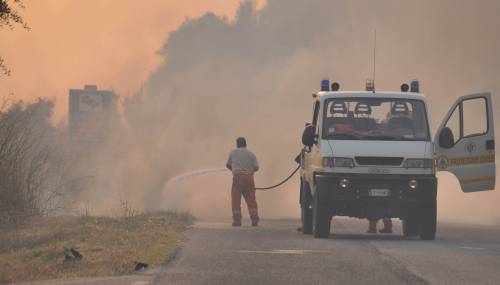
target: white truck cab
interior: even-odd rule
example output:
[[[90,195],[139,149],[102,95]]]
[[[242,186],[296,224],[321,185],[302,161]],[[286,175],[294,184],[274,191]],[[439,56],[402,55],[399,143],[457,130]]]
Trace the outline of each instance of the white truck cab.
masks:
[[[413,81],[410,89],[405,83],[399,92],[377,92],[372,88],[358,92],[338,91],[339,84],[333,83],[331,91],[328,80],[322,83],[322,91],[314,95],[314,102],[312,122],[307,125],[302,138],[304,146],[300,156],[301,172],[300,202],[302,210],[302,229],[305,234],[314,233],[315,237],[324,238],[329,236],[332,216],[344,216],[373,219],[388,218],[400,218],[403,222],[403,233],[407,236],[419,235],[423,239],[434,239],[436,234],[437,192],[436,171],[449,171],[457,177],[464,192],[491,190],[495,187],[495,160],[493,114],[490,94],[486,93],[464,96],[455,101],[432,141],[427,111],[427,100],[419,91],[418,81]]]

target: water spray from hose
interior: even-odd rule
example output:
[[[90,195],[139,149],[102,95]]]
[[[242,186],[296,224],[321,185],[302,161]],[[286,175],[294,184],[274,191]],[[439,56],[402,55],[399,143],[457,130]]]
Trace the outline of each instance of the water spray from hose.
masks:
[[[188,179],[200,176],[204,176],[210,174],[219,173],[228,171],[228,169],[224,168],[212,168],[208,169],[205,169],[188,172],[177,175],[169,179],[166,183],[167,186],[170,186]]]

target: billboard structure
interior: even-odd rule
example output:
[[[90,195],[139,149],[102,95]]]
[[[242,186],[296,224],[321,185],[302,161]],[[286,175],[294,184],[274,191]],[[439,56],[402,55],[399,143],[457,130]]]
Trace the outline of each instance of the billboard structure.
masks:
[[[71,143],[75,146],[86,148],[95,146],[104,142],[108,137],[117,114],[117,96],[113,91],[107,90],[98,90],[96,85],[85,85],[83,89],[71,89],[69,92],[69,128]]]

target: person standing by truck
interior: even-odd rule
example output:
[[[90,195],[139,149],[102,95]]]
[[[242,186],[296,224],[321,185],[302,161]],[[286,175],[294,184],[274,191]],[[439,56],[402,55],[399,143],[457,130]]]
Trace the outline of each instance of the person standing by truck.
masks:
[[[256,191],[254,181],[254,172],[258,171],[259,167],[257,159],[254,153],[247,149],[246,139],[240,136],[236,141],[237,148],[231,151],[226,166],[231,172],[232,170],[233,178],[231,194],[232,202],[233,226],[241,226],[242,219],[241,206],[241,197],[243,196],[247,204],[250,217],[252,221],[252,226],[258,226],[259,220],[257,203],[256,198]]]
[[[381,220],[383,220],[384,228],[378,231],[381,233],[390,234],[394,233],[393,232],[392,227],[392,220],[389,218],[385,218]],[[377,233],[377,227],[378,219],[368,219],[369,221],[369,228],[367,232],[368,233]]]

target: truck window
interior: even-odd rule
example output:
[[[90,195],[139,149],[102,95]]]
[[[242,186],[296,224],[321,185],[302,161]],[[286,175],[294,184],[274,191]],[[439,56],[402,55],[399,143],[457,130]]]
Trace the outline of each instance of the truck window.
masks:
[[[313,123],[314,127],[315,125],[315,133],[316,137],[319,137],[320,129],[320,124],[321,126],[319,119],[318,121],[320,109],[320,102],[318,101],[316,101],[314,106]]]
[[[313,108],[313,112],[312,125],[313,125],[317,126],[319,113],[319,101],[316,101]]]
[[[446,124],[446,127],[450,129],[453,135],[454,141],[455,144],[461,137],[460,124],[460,106],[456,106],[454,110],[448,120]]]
[[[392,98],[333,98],[326,101],[324,106],[323,131],[323,139],[354,140],[391,140],[414,141],[429,141],[430,139],[427,117],[424,103],[420,100]]]
[[[474,98],[465,100],[461,104],[457,105],[449,118],[445,126],[451,130],[454,138],[454,142],[457,143],[461,138],[486,134],[488,130],[488,118],[486,100],[483,98]]]
[[[477,135],[481,135],[486,133],[488,129],[486,105],[486,100],[483,98],[475,98],[473,99],[465,100],[462,102],[463,118],[463,135],[464,137]]]

